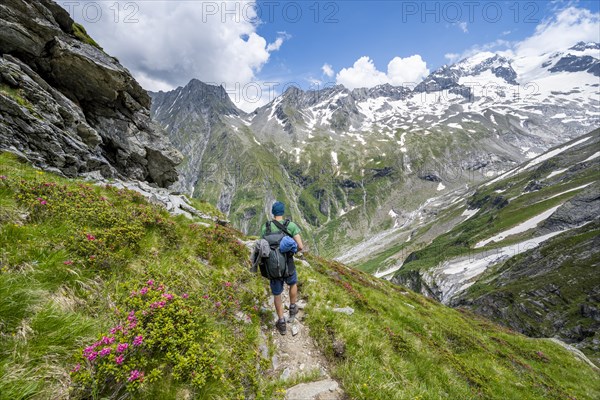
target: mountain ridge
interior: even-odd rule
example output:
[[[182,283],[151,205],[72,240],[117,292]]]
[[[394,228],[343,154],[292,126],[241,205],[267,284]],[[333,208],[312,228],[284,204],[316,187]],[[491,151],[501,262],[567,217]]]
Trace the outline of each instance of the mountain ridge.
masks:
[[[50,0],[29,3],[22,0],[6,0],[0,7],[3,16],[0,23],[0,101],[2,105],[0,113],[0,149],[13,151],[43,167],[50,168],[69,176],[98,171],[107,178],[117,177],[143,180],[159,186],[168,187],[179,178],[175,166],[182,161],[181,154],[171,146],[160,127],[151,120],[149,110],[150,98],[128,71],[114,58],[106,54],[85,32],[82,26],[76,24],[62,7]]]

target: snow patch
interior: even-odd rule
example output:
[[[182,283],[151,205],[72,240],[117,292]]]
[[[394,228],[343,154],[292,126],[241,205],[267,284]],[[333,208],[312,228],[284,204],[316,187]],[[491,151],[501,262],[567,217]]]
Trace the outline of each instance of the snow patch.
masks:
[[[600,157],[600,152],[597,152],[593,154],[593,155],[582,161],[581,162],[581,163],[590,161],[595,159],[596,158]]]
[[[535,216],[509,229],[499,233],[492,237],[479,242],[475,246],[475,248],[479,248],[484,246],[491,242],[498,242],[503,240],[509,236],[520,233],[525,232],[531,229],[536,227],[539,223],[545,220],[557,210],[562,204],[560,204],[547,210],[542,213]]]
[[[467,217],[463,222],[467,220],[476,214],[480,209],[472,209],[474,210],[465,209],[461,215]]]
[[[569,169],[567,168],[563,168],[565,169],[560,169],[552,172],[545,178],[547,179],[551,178],[557,175],[561,174]]]

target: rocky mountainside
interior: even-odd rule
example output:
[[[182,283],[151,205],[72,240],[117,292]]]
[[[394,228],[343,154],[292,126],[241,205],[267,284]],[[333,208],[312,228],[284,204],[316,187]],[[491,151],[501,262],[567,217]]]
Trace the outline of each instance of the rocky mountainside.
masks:
[[[182,166],[184,190],[198,197],[206,197],[228,215],[235,225],[246,232],[252,232],[266,217],[265,203],[278,195],[297,204],[290,216],[302,222],[314,238],[313,249],[329,256],[347,257],[364,239],[394,226],[409,226],[431,208],[431,198],[457,191],[468,192],[471,187],[598,126],[600,113],[598,70],[600,55],[597,43],[579,43],[561,52],[523,58],[511,58],[491,53],[482,53],[437,70],[413,88],[384,85],[369,89],[349,90],[340,85],[316,91],[305,91],[292,87],[268,104],[248,114],[235,109],[224,94],[224,90],[194,82],[168,93],[154,93],[153,118],[164,127],[191,164]],[[216,172],[216,165],[224,166],[228,173]]]
[[[142,180],[160,186],[168,186],[179,179],[175,168],[182,156],[170,145],[163,132],[149,117],[150,97],[116,59],[108,55],[87,35],[82,27],[74,22],[62,7],[50,0],[31,1],[19,0],[5,0],[0,6],[0,148],[18,153],[40,166],[71,176],[98,170],[105,176]]]
[[[433,213],[425,216],[420,224],[393,229],[385,233],[386,245],[366,255],[364,251],[356,262],[358,267],[374,272],[379,276],[391,276],[392,280],[452,306],[467,307],[478,313],[528,335],[536,337],[557,337],[577,346],[598,362],[600,346],[600,320],[596,311],[600,279],[597,270],[600,265],[600,225],[600,129],[590,133],[553,149],[473,189],[472,194],[436,199],[430,203]]]

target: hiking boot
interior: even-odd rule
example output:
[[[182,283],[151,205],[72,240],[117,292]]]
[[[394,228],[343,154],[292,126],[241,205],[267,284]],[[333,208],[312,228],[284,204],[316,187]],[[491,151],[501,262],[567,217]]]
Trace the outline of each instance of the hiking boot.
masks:
[[[291,304],[289,307],[289,317],[288,322],[292,322],[294,321],[299,309],[298,308],[297,304]]]
[[[284,318],[282,318],[277,321],[276,326],[277,329],[281,335],[285,335],[286,333],[286,322]]]

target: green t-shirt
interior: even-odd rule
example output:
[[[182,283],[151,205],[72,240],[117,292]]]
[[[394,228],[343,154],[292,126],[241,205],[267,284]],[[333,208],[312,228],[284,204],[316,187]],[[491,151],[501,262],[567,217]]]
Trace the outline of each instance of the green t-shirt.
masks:
[[[290,221],[289,225],[287,227],[288,232],[293,236],[295,236],[301,232],[300,228],[293,222]],[[271,230],[272,232],[276,232],[280,231],[278,227],[273,223],[271,223]],[[266,232],[266,223],[262,224],[261,231],[261,238]],[[284,224],[285,220],[281,220],[283,221],[279,221],[282,225]]]

